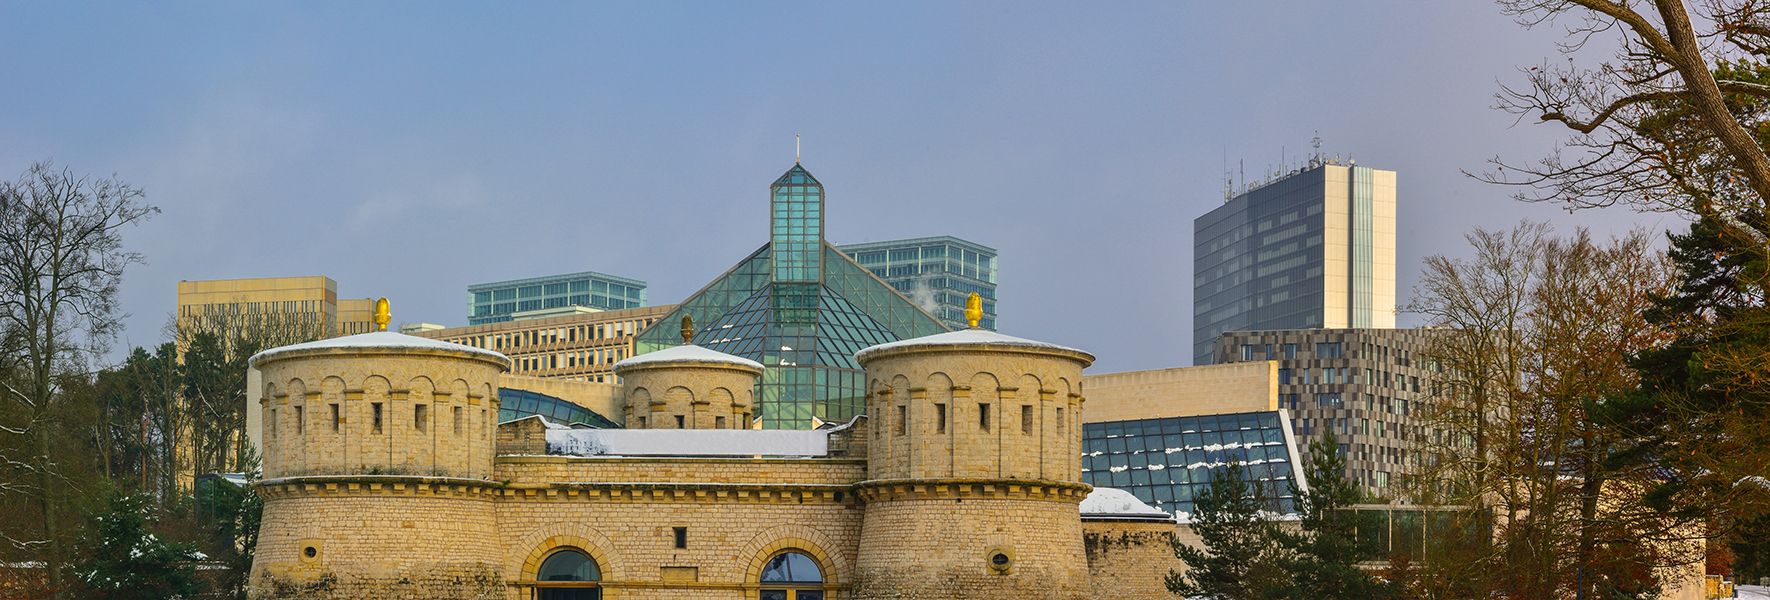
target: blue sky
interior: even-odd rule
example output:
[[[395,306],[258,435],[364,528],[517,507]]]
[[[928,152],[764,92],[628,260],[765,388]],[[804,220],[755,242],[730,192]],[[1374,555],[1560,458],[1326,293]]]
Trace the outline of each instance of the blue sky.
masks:
[[[680,301],[766,241],[767,185],[793,162],[793,135],[804,135],[804,165],[827,186],[829,238],[841,243],[953,234],[1000,250],[1000,323],[1004,333],[1081,347],[1100,356],[1092,373],[1189,365],[1192,220],[1221,202],[1224,157],[1255,172],[1296,157],[1319,134],[1325,152],[1398,173],[1400,298],[1410,297],[1422,256],[1464,253],[1463,232],[1531,218],[1613,234],[1634,226],[1683,228],[1677,217],[1614,209],[1576,213],[1509,200],[1508,191],[1463,177],[1496,155],[1523,162],[1544,155],[1563,132],[1491,110],[1498,85],[1523,81],[1514,69],[1554,58],[1559,27],[1519,28],[1488,2],[932,3],[6,3],[0,9],[0,175],[12,179],[39,159],[137,184],[164,213],[125,235],[150,263],[128,271],[121,299],[131,317],[120,345],[153,345],[174,307],[176,281],[323,274],[338,281],[341,297],[389,297],[396,321],[465,325],[466,285],[483,282],[591,270],[648,281],[653,304]]]

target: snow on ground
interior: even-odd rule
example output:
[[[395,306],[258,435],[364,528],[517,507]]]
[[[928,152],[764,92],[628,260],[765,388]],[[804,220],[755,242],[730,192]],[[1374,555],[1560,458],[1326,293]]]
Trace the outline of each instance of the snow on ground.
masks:
[[[1770,599],[1770,587],[1746,585],[1736,585],[1737,597],[1742,598],[1753,598]]]

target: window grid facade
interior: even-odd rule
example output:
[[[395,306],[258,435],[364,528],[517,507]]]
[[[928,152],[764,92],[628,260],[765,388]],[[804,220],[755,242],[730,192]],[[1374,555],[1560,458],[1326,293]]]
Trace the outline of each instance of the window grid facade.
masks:
[[[992,248],[949,236],[842,245],[840,250],[930,312],[951,329],[963,329],[970,326],[964,315],[966,300],[971,293],[978,293],[983,300],[983,315],[978,324],[981,328],[995,330],[997,317],[996,274],[997,252]]]
[[[473,285],[469,287],[469,325],[483,325],[513,321],[513,313],[528,311],[577,306],[606,310],[618,310],[644,307],[647,301],[646,282],[592,272],[569,274]]]
[[[659,316],[673,309],[675,304],[656,307],[648,307],[417,332],[412,335],[497,351],[512,359],[512,374],[533,377],[614,384],[620,382],[611,370],[614,363],[632,355],[636,335],[658,321]]]
[[[1237,196],[1195,220],[1194,285],[1194,365],[1209,365],[1217,338],[1225,332],[1317,328],[1390,328],[1394,326],[1395,173],[1356,166],[1319,163]]]
[[[1347,458],[1347,477],[1372,494],[1391,495],[1417,458],[1409,450],[1421,435],[1431,435],[1415,417],[1431,397],[1428,367],[1416,357],[1424,350],[1429,329],[1327,329],[1233,332],[1221,336],[1215,354],[1221,363],[1278,360],[1277,392],[1282,407],[1288,409],[1298,447],[1305,450],[1332,428]]]
[[[1172,515],[1192,515],[1195,499],[1206,493],[1212,471],[1226,467],[1232,459],[1242,462],[1246,479],[1263,487],[1265,496],[1275,502],[1278,511],[1294,513],[1294,503],[1289,488],[1297,473],[1298,448],[1286,434],[1287,415],[1282,411],[1260,412],[1087,423],[1083,431],[1082,481],[1097,487],[1110,487],[1128,491],[1142,501]]]

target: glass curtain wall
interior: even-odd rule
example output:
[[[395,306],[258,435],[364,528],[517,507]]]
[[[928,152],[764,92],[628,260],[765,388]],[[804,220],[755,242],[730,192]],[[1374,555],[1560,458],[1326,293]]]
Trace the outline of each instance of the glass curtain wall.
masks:
[[[822,240],[822,187],[802,167],[796,166],[771,186],[772,205],[776,214],[771,241],[659,320],[664,326],[653,326],[635,338],[636,355],[680,345],[679,325],[683,315],[693,316],[696,329],[693,344],[761,362],[767,369],[756,386],[757,414],[766,429],[809,429],[814,419],[843,422],[865,412],[865,373],[853,359],[853,353],[867,346],[946,332],[948,328],[889,285]],[[813,252],[799,250],[805,236],[812,236]]]

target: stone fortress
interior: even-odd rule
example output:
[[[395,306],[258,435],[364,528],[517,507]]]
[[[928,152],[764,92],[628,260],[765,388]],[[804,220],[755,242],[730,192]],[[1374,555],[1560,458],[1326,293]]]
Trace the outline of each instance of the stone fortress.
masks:
[[[510,360],[493,351],[383,331],[271,349],[251,359],[263,375],[264,479],[255,485],[266,502],[253,572],[254,598],[743,598],[769,600],[844,598],[1018,598],[1162,597],[1174,527],[1172,519],[1121,492],[1081,484],[1082,370],[1094,360],[1087,352],[973,329],[872,346],[856,353],[868,380],[867,416],[817,431],[749,430],[753,382],[765,369],[754,361],[687,344],[621,361],[623,429],[575,429],[534,417],[498,424],[499,380]],[[384,300],[376,319],[387,322]]]

